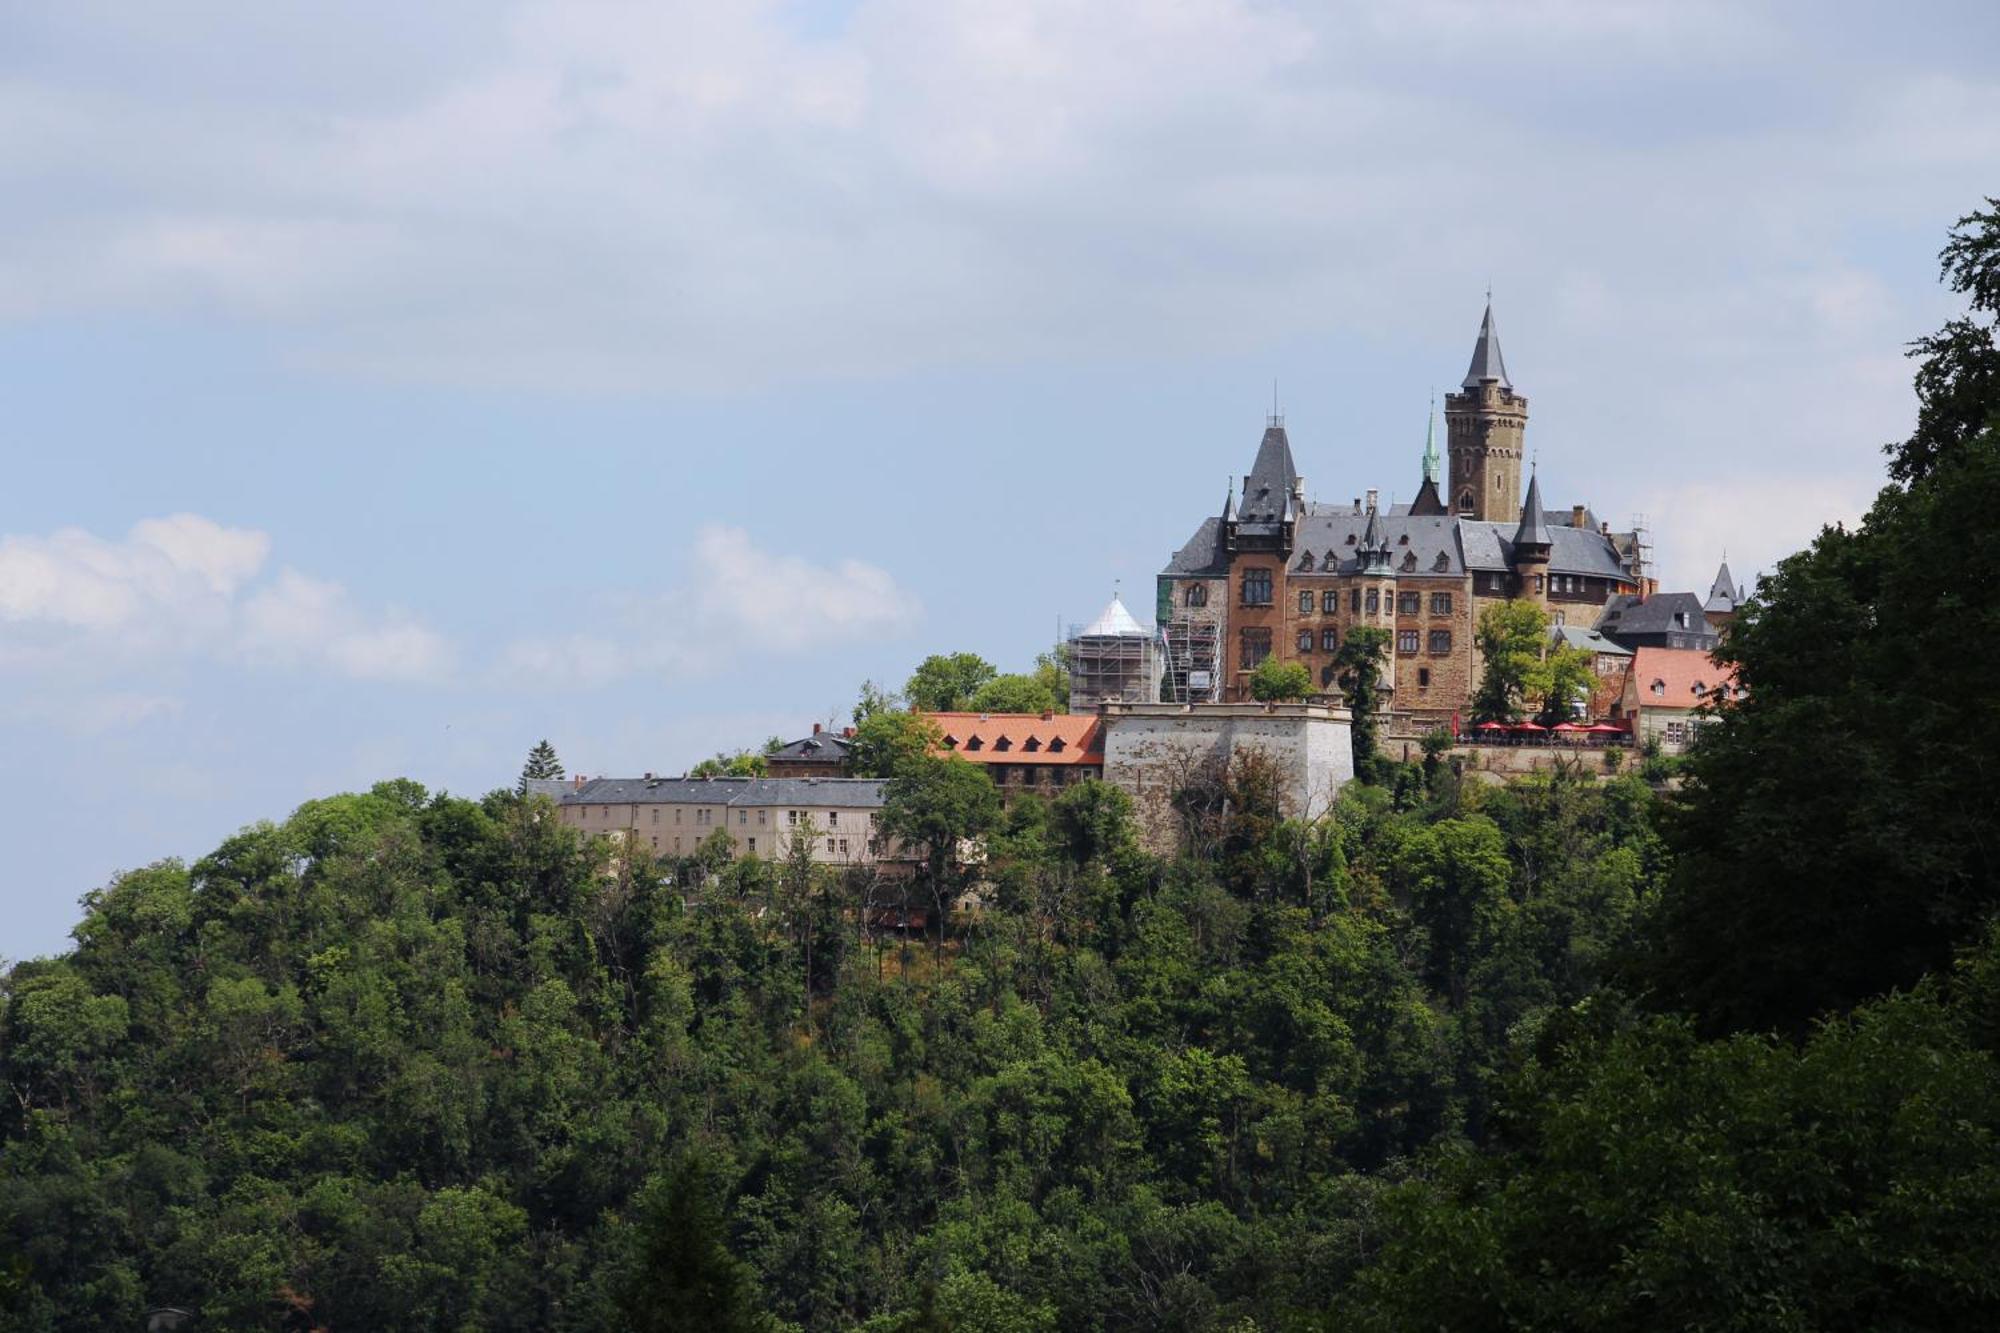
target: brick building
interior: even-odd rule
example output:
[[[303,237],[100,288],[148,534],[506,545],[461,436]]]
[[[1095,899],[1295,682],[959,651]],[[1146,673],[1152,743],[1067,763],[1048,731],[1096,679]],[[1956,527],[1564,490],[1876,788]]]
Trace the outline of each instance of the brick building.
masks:
[[[1035,791],[1052,796],[1063,788],[1088,778],[1102,778],[1104,765],[1103,722],[1096,713],[1042,714],[940,712],[923,715],[938,726],[943,736],[939,753],[950,754],[981,765],[1006,797],[1021,791]]]
[[[1461,391],[1445,398],[1450,471],[1440,487],[1434,421],[1423,454],[1421,483],[1408,506],[1383,506],[1374,490],[1344,506],[1309,500],[1282,420],[1270,419],[1238,500],[1233,487],[1220,514],[1205,520],[1158,577],[1156,611],[1164,642],[1163,702],[1247,701],[1249,672],[1267,656],[1302,662],[1327,694],[1336,690],[1334,654],[1352,629],[1366,625],[1389,631],[1389,655],[1384,674],[1389,710],[1417,728],[1446,723],[1466,710],[1482,670],[1473,636],[1480,612],[1491,602],[1528,597],[1545,606],[1555,622],[1593,625],[1608,602],[1644,589],[1638,534],[1610,532],[1583,504],[1549,514],[1534,474],[1520,494],[1520,464],[1529,403],[1509,381],[1489,304]]]

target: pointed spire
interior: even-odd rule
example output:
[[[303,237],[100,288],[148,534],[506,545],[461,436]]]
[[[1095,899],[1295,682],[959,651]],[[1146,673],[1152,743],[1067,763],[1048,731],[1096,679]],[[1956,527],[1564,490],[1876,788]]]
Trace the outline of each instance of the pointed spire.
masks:
[[[1233,522],[1236,517],[1236,509],[1234,495],[1234,481],[1232,477],[1228,484],[1228,490],[1224,509],[1222,513],[1222,521],[1226,523]]]
[[[1494,323],[1489,291],[1489,297],[1467,375],[1462,382],[1462,388],[1475,389],[1484,381],[1494,380],[1503,388],[1511,389]]]
[[[1439,457],[1435,445],[1435,395],[1433,394],[1430,402],[1425,445],[1422,462],[1422,475],[1424,481],[1434,483],[1438,480]]]
[[[1709,591],[1704,609],[1708,611],[1723,612],[1734,610],[1743,599],[1742,590],[1734,581],[1725,558]]]
[[[1524,545],[1539,546],[1546,549],[1553,543],[1541,505],[1539,490],[1538,475],[1531,470],[1531,481],[1522,507],[1519,524],[1512,542],[1517,547]]]

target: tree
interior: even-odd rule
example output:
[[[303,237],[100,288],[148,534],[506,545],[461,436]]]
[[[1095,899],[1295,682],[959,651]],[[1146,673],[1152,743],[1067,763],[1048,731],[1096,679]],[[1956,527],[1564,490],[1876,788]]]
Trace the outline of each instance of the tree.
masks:
[[[956,756],[937,757],[925,756],[903,762],[888,784],[878,825],[882,832],[921,854],[924,878],[936,912],[937,946],[940,958],[946,916],[964,886],[961,847],[987,833],[997,823],[1001,807],[999,792],[983,769]]]
[[[857,726],[879,713],[900,710],[904,704],[900,696],[882,689],[871,680],[866,680],[861,685],[858,699],[851,711],[852,720]]]
[[[769,771],[765,754],[744,749],[733,752],[718,751],[714,756],[700,761],[689,770],[689,777],[761,777]]]
[[[1032,676],[1046,688],[1054,701],[1055,712],[1067,713],[1071,687],[1070,660],[1070,647],[1066,644],[1060,644],[1050,651],[1037,656]]]
[[[1543,659],[1547,645],[1548,614],[1538,605],[1530,600],[1518,599],[1488,605],[1482,610],[1474,637],[1484,665],[1481,680],[1471,703],[1474,721],[1518,722],[1525,703],[1546,693]]]
[[[935,722],[919,714],[897,711],[879,711],[867,717],[857,726],[850,749],[851,769],[857,777],[893,778],[906,763],[928,756],[941,745],[943,734]]]
[[[1250,687],[1253,698],[1265,702],[1293,702],[1303,700],[1313,690],[1310,670],[1302,663],[1281,660],[1273,655],[1264,659],[1250,673]]]
[[[1389,639],[1388,631],[1377,627],[1356,627],[1349,630],[1334,660],[1333,667],[1351,715],[1351,730],[1355,775],[1370,780],[1375,771],[1378,746],[1381,671]]]
[[[708,1329],[757,1333],[773,1328],[775,1321],[760,1311],[754,1271],[727,1249],[727,1226],[714,1169],[693,1150],[683,1152],[666,1172],[650,1181],[634,1201],[633,1218],[616,1236],[622,1252],[613,1280],[613,1297],[622,1327],[640,1333],[665,1333]]]
[[[960,653],[927,656],[917,667],[904,687],[903,694],[912,710],[927,712],[964,711],[979,688],[997,675],[996,668],[975,653]]]
[[[1538,717],[1544,726],[1575,720],[1578,702],[1587,705],[1597,680],[1593,653],[1558,642],[1546,644],[1544,657],[1530,678],[1531,697],[1539,699]]]
[[[2000,308],[2000,207],[1960,219],[1944,252],[1944,278],[1971,299],[1971,312],[1917,345],[1919,413],[1911,438],[1891,455],[1890,478],[1858,530],[1830,527],[1762,584],[1718,650],[1748,694],[1720,707],[1682,768],[1685,791],[1669,830],[1679,861],[1660,910],[1646,979],[1660,1004],[1695,1012],[1706,1031],[1776,1028],[1803,1034],[1816,1016],[1913,981],[1942,965],[2000,903],[2000,814],[1990,777],[2000,746],[2000,691],[1992,672],[2000,645],[2000,376],[1992,329]]]
[[[532,748],[522,770],[517,786],[517,794],[526,795],[530,781],[549,780],[559,780],[566,775],[553,747],[548,740],[543,739]]]
[[[1038,714],[1055,709],[1057,701],[1047,684],[1036,675],[1002,674],[990,679],[972,694],[967,705],[968,710],[983,713],[1017,713]]]

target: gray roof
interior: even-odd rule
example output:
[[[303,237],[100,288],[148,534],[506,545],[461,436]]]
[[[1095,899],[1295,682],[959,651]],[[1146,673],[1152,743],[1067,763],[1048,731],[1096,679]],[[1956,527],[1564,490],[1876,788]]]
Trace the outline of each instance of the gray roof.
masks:
[[[1182,577],[1224,577],[1228,571],[1228,554],[1223,541],[1222,519],[1210,517],[1203,521],[1195,534],[1171,559],[1163,572],[1168,575]]]
[[[769,778],[723,777],[707,778],[592,778],[578,787],[570,783],[558,802],[567,805],[677,804],[740,806],[836,806],[844,808],[878,808],[883,805],[886,780],[865,778]]]
[[[1708,594],[1703,610],[1718,612],[1734,612],[1744,599],[1743,589],[1735,583],[1725,560],[1722,564]]]
[[[1596,629],[1565,624],[1550,627],[1551,640],[1559,641],[1567,646],[1607,655],[1631,657],[1634,651],[1613,641]]]
[[[1606,604],[1597,622],[1597,629],[1608,635],[1638,636],[1676,633],[1711,634],[1703,612],[1702,600],[1693,593],[1657,593],[1642,600],[1629,595],[1614,598]]]
[[[1459,576],[1466,571],[1456,531],[1458,521],[1447,517],[1376,511],[1372,515],[1373,527],[1387,551],[1389,571],[1414,575]],[[1309,505],[1299,524],[1294,566],[1304,572],[1303,557],[1312,556],[1311,572],[1353,575],[1362,571],[1361,555],[1371,523],[1371,513],[1334,506]]]
[[[1553,544],[1549,528],[1542,510],[1540,498],[1538,478],[1535,472],[1531,471],[1531,481],[1521,510],[1519,522],[1513,538],[1514,545],[1528,544],[1548,546]]]
[[[1469,368],[1461,387],[1475,390],[1483,380],[1497,380],[1502,387],[1511,389],[1493,319],[1491,304],[1489,299],[1484,315]]]
[[[1552,547],[1548,567],[1550,573],[1621,579],[1629,579],[1612,541],[1599,532],[1553,524],[1546,529]],[[1475,570],[1505,571],[1511,567],[1512,543],[1507,524],[1465,519],[1458,520],[1466,567]]]
[[[1285,427],[1272,423],[1264,432],[1250,473],[1245,476],[1242,499],[1238,512],[1239,522],[1279,524],[1285,519],[1289,500],[1298,478]]]
[[[560,802],[565,795],[574,789],[574,783],[566,778],[526,780],[524,796],[541,796]]]
[[[844,758],[852,748],[852,741],[836,732],[823,730],[786,744],[764,756],[769,760],[813,761],[818,760],[836,761]]]

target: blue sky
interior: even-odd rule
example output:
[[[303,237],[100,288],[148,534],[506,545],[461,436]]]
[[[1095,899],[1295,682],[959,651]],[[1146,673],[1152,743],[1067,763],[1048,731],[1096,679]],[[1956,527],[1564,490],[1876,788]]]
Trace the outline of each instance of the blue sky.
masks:
[[[238,826],[391,775],[474,794],[509,781],[529,744],[547,735],[574,771],[677,770],[707,752],[839,718],[865,677],[897,682],[924,652],[967,648],[1014,667],[1122,585],[1143,615],[1153,573],[1250,461],[1275,376],[1308,490],[1321,500],[1414,490],[1428,395],[1461,377],[1488,282],[1550,501],[1650,518],[1667,582],[1704,588],[1723,550],[1745,578],[1866,505],[1912,407],[1901,346],[1946,317],[1933,259],[1948,222],[2000,187],[2000,11],[1991,5],[1251,4],[1240,0],[690,5],[560,2],[151,7],[69,0],[0,14],[0,722],[9,760],[0,774],[0,958],[60,949],[82,893],[158,856],[197,856]]]

